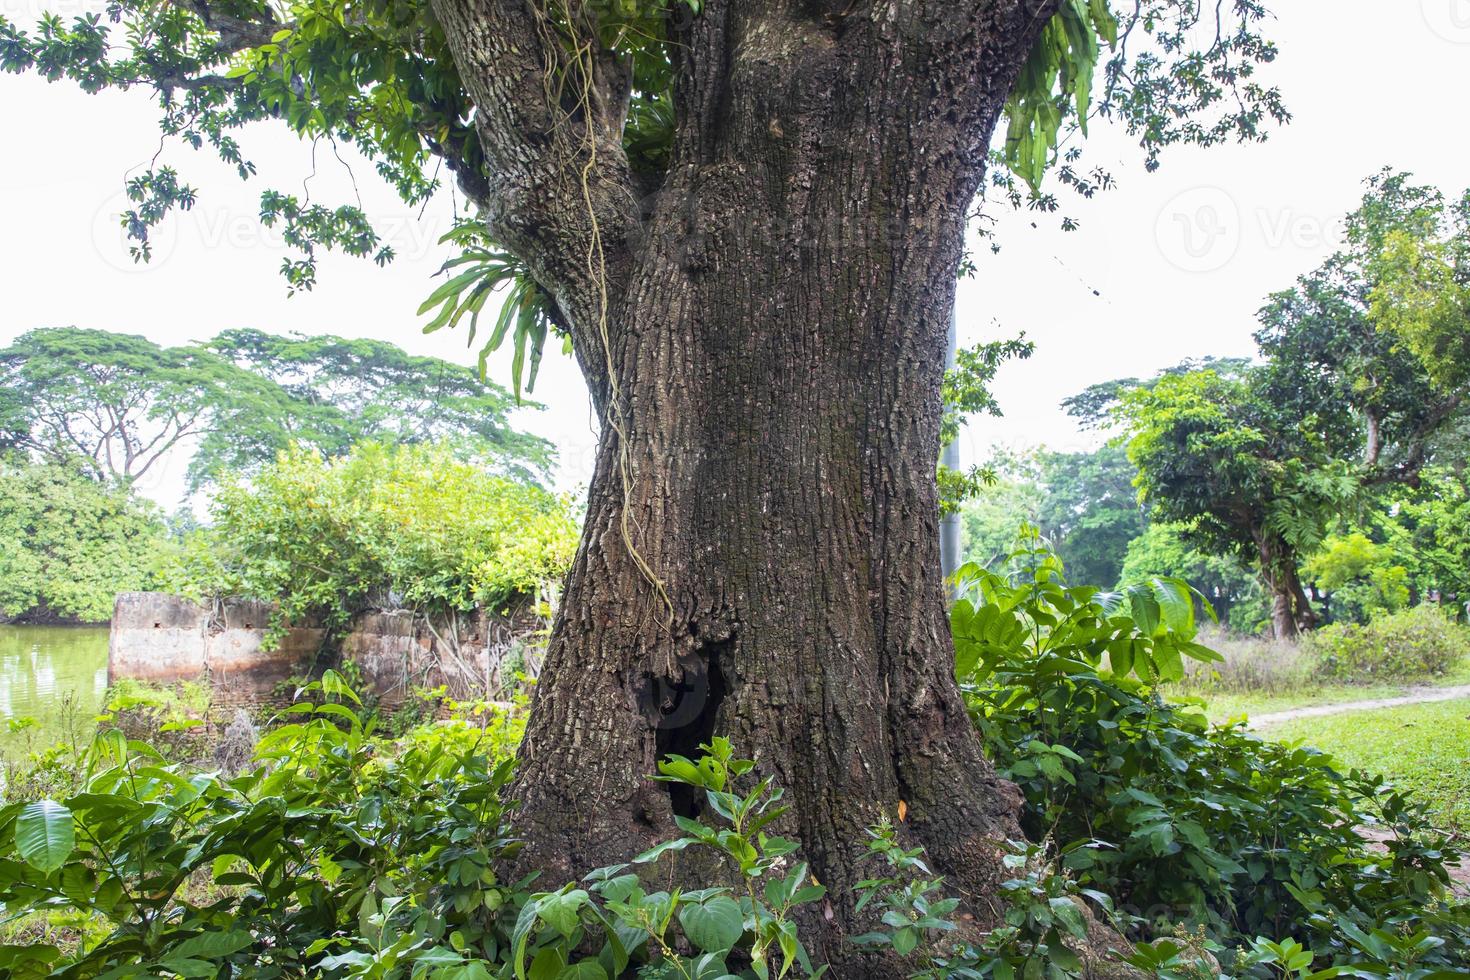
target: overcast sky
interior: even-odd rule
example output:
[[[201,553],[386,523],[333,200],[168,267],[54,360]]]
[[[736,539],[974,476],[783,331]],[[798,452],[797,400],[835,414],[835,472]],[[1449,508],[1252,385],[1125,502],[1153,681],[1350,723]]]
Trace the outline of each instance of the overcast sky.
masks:
[[[1027,215],[1000,215],[998,256],[977,244],[978,275],[960,285],[958,313],[962,343],[1025,332],[1038,346],[1031,361],[1006,367],[995,385],[1006,418],[977,422],[962,437],[968,458],[984,458],[992,445],[1081,448],[1089,441],[1058,408],[1059,400],[1097,381],[1147,374],[1195,355],[1251,355],[1255,313],[1267,293],[1286,287],[1335,248],[1343,215],[1360,199],[1362,179],[1383,166],[1413,171],[1421,180],[1457,193],[1470,183],[1470,146],[1462,105],[1470,86],[1470,0],[1269,0],[1278,17],[1269,30],[1282,52],[1268,79],[1281,87],[1295,120],[1263,144],[1168,151],[1159,172],[1147,175],[1128,139],[1095,126],[1086,159],[1111,168],[1121,186],[1088,202],[1064,197],[1082,228],[1068,234]],[[0,131],[7,135],[0,168],[7,222],[0,244],[0,343],[36,326],[74,325],[140,333],[166,345],[199,340],[231,327],[375,337],[423,353],[472,363],[461,334],[421,335],[415,312],[447,252],[435,243],[450,222],[450,197],[432,202],[422,216],[407,209],[361,163],[355,168],[362,199],[400,256],[384,270],[359,259],[326,257],[315,292],[289,297],[277,270],[286,250],[255,218],[263,187],[297,188],[312,171],[311,150],[278,127],[253,128],[241,139],[262,176],[246,184],[206,152],[165,145],[160,155],[201,191],[199,205],[155,234],[155,260],[146,267],[132,264],[117,224],[125,174],[145,167],[159,150],[155,105],[144,91],[92,96],[29,76],[0,76]],[[536,392],[548,410],[522,413],[519,423],[558,442],[561,452],[560,484],[568,490],[586,482],[594,439],[585,390],[570,359],[548,354]],[[352,200],[352,181],[325,145],[309,185],[313,199],[334,205]],[[5,16],[27,23],[41,6],[69,13],[103,7],[99,0],[0,0]],[[167,499],[177,493],[183,462],[150,478],[149,493]]]

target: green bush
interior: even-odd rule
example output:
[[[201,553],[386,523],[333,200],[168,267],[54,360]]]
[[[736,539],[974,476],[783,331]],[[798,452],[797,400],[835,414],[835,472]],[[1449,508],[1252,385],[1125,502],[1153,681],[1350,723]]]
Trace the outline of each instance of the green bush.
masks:
[[[709,799],[712,824],[678,817],[682,837],[548,891],[506,874],[518,846],[504,799],[521,719],[505,712],[426,725],[384,740],[340,676],[327,671],[257,744],[255,765],[234,779],[175,762],[114,729],[99,735],[65,791],[0,806],[0,976],[368,977],[419,980],[820,977],[797,927],[825,897],[789,841],[768,832],[783,813],[781,789],[717,737],[698,759],[668,757],[655,778],[688,785]],[[1211,728],[1198,713],[1162,703],[1151,686],[1182,674],[1182,657],[1212,656],[1193,641],[1193,600],[1184,584],[1162,578],[1113,595],[1065,585],[1056,558],[1032,545],[1017,553],[1010,578],[966,568],[970,589],[952,616],[961,677],[975,721],[1002,771],[1022,788],[1029,842],[998,842],[1009,877],[997,893],[1001,926],[982,936],[958,927],[960,905],[891,824],[872,828],[871,853],[882,865],[856,889],[876,928],[854,939],[858,949],[905,958],[916,978],[1066,980],[1084,971],[1083,952],[1096,953],[1082,899],[1142,940],[1129,962],[1158,977],[1448,977],[1470,965],[1470,908],[1446,901],[1447,864],[1461,857],[1447,841],[1424,836],[1418,809],[1375,777],[1338,773],[1329,757],[1305,748],[1264,743],[1236,727]],[[723,861],[722,881],[689,890],[650,891],[651,872],[666,854],[694,849]],[[1357,831],[1366,824],[1389,831],[1381,850],[1369,846]]]
[[[1162,702],[1151,684],[1181,675],[1180,653],[1198,655],[1185,605],[1169,623],[1138,589],[1130,602],[1086,588],[1068,588],[1056,559],[1034,542],[1015,554],[1015,574],[1003,578],[972,566],[960,571],[970,590],[952,611],[960,674],[974,718],[1001,773],[1016,782],[1026,798],[1023,827],[1034,840],[1052,839],[1068,872],[1139,917],[1144,936],[1179,922],[1205,926],[1213,940],[1230,947],[1256,935],[1293,936],[1311,943],[1320,962],[1354,958],[1353,931],[1434,929],[1465,944],[1452,954],[1464,958],[1470,946],[1470,909],[1443,904],[1450,880],[1446,866],[1459,858],[1451,842],[1418,830],[1429,825],[1417,803],[1388,789],[1381,778],[1337,771],[1330,757],[1307,747],[1261,741],[1238,726],[1212,727],[1197,710]],[[1363,825],[1388,830],[1385,847],[1374,850],[1358,833]]]
[[[212,503],[213,526],[190,540],[167,578],[170,589],[195,597],[231,594],[277,603],[277,624],[314,618],[333,630],[344,628],[355,614],[374,604],[396,604],[427,613],[462,612],[481,606],[494,608],[563,576],[576,547],[577,527],[568,503],[539,488],[494,475],[475,463],[458,458],[449,447],[363,444],[344,457],[328,460],[309,448],[294,447],[249,481],[224,485]]]
[[[352,969],[360,954],[382,966],[434,955],[440,965],[499,941],[487,926],[516,890],[496,878],[490,863],[513,849],[499,795],[511,771],[511,761],[493,754],[504,719],[482,726],[458,720],[420,728],[392,748],[373,737],[373,721],[360,716],[340,678],[330,672],[312,690],[322,703],[301,702],[260,742],[252,770],[232,780],[164,759],[147,744],[127,740],[116,728],[102,733],[79,764],[80,789],[60,800],[18,800],[0,808],[0,905],[7,914],[75,912],[85,917],[91,941],[67,949],[36,941],[0,946],[0,976],[41,977],[58,967],[71,976],[218,976],[369,975]],[[393,948],[401,928],[415,931],[412,942]]]
[[[167,547],[165,526],[157,506],[141,498],[125,484],[92,478],[77,465],[29,463],[17,457],[0,458],[0,619],[35,615],[87,622],[105,622],[111,618],[116,593],[149,587],[153,556]]]
[[[1446,675],[1470,653],[1470,629],[1453,622],[1436,607],[1426,605],[1376,618],[1364,625],[1348,623],[1331,624],[1308,635],[1303,642],[1320,675],[1327,678],[1357,682],[1424,678]]]

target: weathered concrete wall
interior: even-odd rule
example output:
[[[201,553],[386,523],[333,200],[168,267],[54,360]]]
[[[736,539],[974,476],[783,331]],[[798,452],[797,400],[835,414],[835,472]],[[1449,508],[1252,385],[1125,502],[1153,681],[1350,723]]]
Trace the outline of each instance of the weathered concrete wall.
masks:
[[[164,593],[125,593],[117,597],[111,628],[108,683],[125,678],[165,684],[180,681],[210,681],[216,704],[256,704],[269,700],[285,679],[306,674],[316,662],[326,631],[313,627],[290,628],[274,650],[262,649],[271,606],[237,599],[207,605]],[[430,623],[406,610],[384,610],[362,614],[340,641],[340,657],[359,666],[365,690],[391,706],[405,699],[416,689],[445,687],[451,697],[499,696],[509,678],[500,677],[515,633],[526,628],[505,618],[479,612]]]
[[[264,603],[234,600],[208,605],[164,593],[121,593],[116,600],[110,633],[108,672],[109,683],[128,678],[163,684],[179,681],[209,681],[220,703],[257,703],[268,699],[278,684],[312,666],[326,631],[309,627],[289,629],[275,649],[267,651],[262,646],[271,609]]]
[[[501,676],[516,633],[525,631],[526,625],[481,611],[431,622],[406,610],[381,610],[361,614],[341,642],[341,659],[357,664],[370,690],[390,705],[404,699],[416,689],[445,688],[449,696],[460,700],[480,696],[501,697],[514,678]]]

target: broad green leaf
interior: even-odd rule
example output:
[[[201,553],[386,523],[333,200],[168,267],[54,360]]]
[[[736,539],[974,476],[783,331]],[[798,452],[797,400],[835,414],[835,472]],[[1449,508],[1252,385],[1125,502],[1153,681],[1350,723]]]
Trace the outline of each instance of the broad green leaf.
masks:
[[[48,873],[60,867],[73,852],[75,845],[74,821],[72,812],[61,804],[51,800],[43,800],[26,805],[17,818],[15,832],[16,848],[20,857],[37,870]]]
[[[688,939],[703,951],[716,953],[728,950],[739,940],[744,930],[744,918],[738,903],[726,896],[718,896],[700,904],[685,905],[679,910],[678,919]]]

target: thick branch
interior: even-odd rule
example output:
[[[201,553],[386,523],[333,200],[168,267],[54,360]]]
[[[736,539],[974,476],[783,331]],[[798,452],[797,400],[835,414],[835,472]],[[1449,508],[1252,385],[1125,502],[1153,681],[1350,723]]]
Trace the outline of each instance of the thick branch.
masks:
[[[597,391],[604,376],[604,336],[615,340],[608,308],[625,290],[630,262],[629,240],[637,222],[637,209],[622,138],[629,82],[624,67],[592,40],[574,42],[561,35],[534,0],[432,0],[466,88],[476,107],[475,123],[486,160],[485,217],[497,240],[526,262],[536,280],[550,292],[569,321],[583,365]]]

